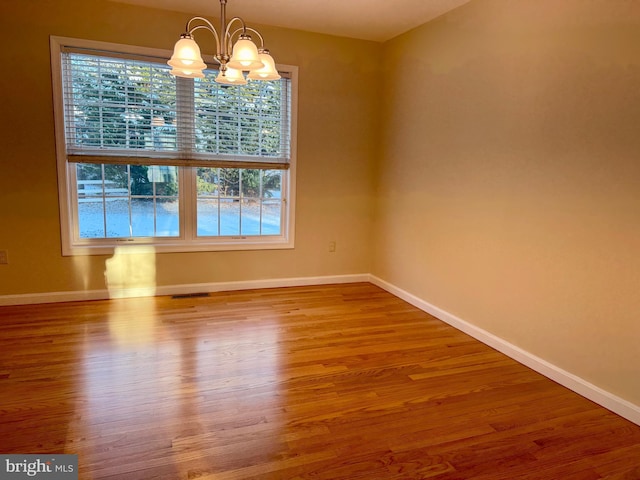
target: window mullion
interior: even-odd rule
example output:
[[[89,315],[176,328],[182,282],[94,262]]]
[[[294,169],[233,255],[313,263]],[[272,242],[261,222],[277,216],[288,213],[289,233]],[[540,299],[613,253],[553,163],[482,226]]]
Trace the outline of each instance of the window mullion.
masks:
[[[263,188],[264,174],[264,170],[260,170],[259,173],[259,230],[259,234],[262,235],[263,225]],[[282,220],[281,223],[282,225]]]
[[[239,235],[242,235],[243,230],[242,229],[242,223],[243,203],[244,199],[243,190],[243,175],[244,169],[238,169],[238,184],[239,210],[238,208],[239,214]]]
[[[105,167],[104,163],[101,167],[101,181],[102,197],[101,201],[102,203],[103,223],[104,233],[104,237],[108,237],[107,209],[106,197],[105,190],[105,174],[106,176]]]
[[[188,241],[195,239],[197,235],[196,231],[197,227],[197,167],[179,167],[179,201],[180,209],[179,213],[180,217],[180,237]]]
[[[71,199],[67,206],[66,212],[66,216],[70,215],[71,223],[70,221],[71,237],[75,243],[80,239],[79,218],[79,194],[77,180],[77,165],[73,164],[67,171],[66,180],[69,186],[69,195]],[[65,212],[65,209],[61,209],[62,212]]]
[[[191,157],[195,149],[195,83],[193,79],[175,77],[176,87],[176,111],[177,145],[178,151],[186,158]],[[180,225],[181,231],[179,235],[189,241],[196,238],[197,222],[197,182],[196,167],[179,167],[180,174],[179,179]]]

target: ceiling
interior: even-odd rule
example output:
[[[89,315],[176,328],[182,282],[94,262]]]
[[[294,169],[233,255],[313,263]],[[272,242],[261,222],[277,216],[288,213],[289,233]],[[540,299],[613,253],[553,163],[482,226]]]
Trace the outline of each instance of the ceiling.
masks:
[[[425,23],[471,0],[227,0],[227,17],[240,16],[248,23],[261,24],[375,41],[385,41]],[[215,19],[219,18],[220,8],[218,0],[110,0],[117,2],[183,12]]]

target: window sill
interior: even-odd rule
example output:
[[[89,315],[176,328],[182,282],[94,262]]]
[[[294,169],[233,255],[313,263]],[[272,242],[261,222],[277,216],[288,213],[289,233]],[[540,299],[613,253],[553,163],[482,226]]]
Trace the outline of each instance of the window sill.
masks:
[[[63,256],[94,255],[113,255],[117,249],[120,252],[130,249],[132,254],[142,250],[148,251],[152,250],[156,253],[178,253],[201,252],[242,251],[294,249],[294,240],[285,240],[278,236],[272,240],[267,240],[263,238],[258,241],[249,237],[230,237],[214,242],[207,241],[181,242],[169,240],[165,242],[149,241],[144,239],[124,240],[115,241],[108,245],[104,244],[96,245],[86,244],[63,247]]]

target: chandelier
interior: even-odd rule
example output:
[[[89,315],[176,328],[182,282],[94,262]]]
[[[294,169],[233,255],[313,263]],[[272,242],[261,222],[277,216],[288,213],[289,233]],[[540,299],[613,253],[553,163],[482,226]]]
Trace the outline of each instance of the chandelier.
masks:
[[[171,74],[175,76],[187,78],[204,78],[203,72],[207,67],[202,58],[199,47],[195,40],[193,35],[195,31],[203,29],[212,33],[216,41],[216,51],[214,58],[220,65],[215,81],[222,84],[235,85],[242,85],[247,83],[247,78],[254,80],[276,80],[280,78],[273,59],[268,50],[264,48],[264,41],[262,36],[257,30],[247,27],[241,17],[233,17],[227,24],[226,17],[226,6],[227,0],[220,0],[220,32],[205,18],[197,16],[192,18],[187,22],[185,31],[175,45],[172,57],[167,63],[172,67]],[[256,34],[260,41],[260,49],[255,45],[249,32]],[[232,31],[232,25],[238,25],[236,29]],[[246,78],[242,72],[248,71]]]

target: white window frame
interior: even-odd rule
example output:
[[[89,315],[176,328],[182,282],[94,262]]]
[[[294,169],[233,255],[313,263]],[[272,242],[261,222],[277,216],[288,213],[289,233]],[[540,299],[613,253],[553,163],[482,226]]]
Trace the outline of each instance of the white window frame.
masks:
[[[294,248],[295,221],[297,111],[298,66],[277,64],[278,71],[287,73],[291,78],[290,121],[290,152],[289,169],[283,170],[282,185],[282,204],[281,235],[267,235],[261,236],[247,235],[208,237],[197,237],[197,196],[196,187],[197,167],[178,166],[180,231],[180,237],[149,237],[81,239],[74,232],[78,231],[76,179],[76,164],[67,161],[64,115],[62,67],[61,62],[63,49],[69,47],[169,59],[171,55],[170,51],[165,50],[55,36],[51,36],[50,40],[56,147],[62,252],[63,256],[112,254],[115,248],[128,244],[153,246],[156,252],[174,252],[285,249]],[[216,64],[212,58],[204,58],[210,66]]]

